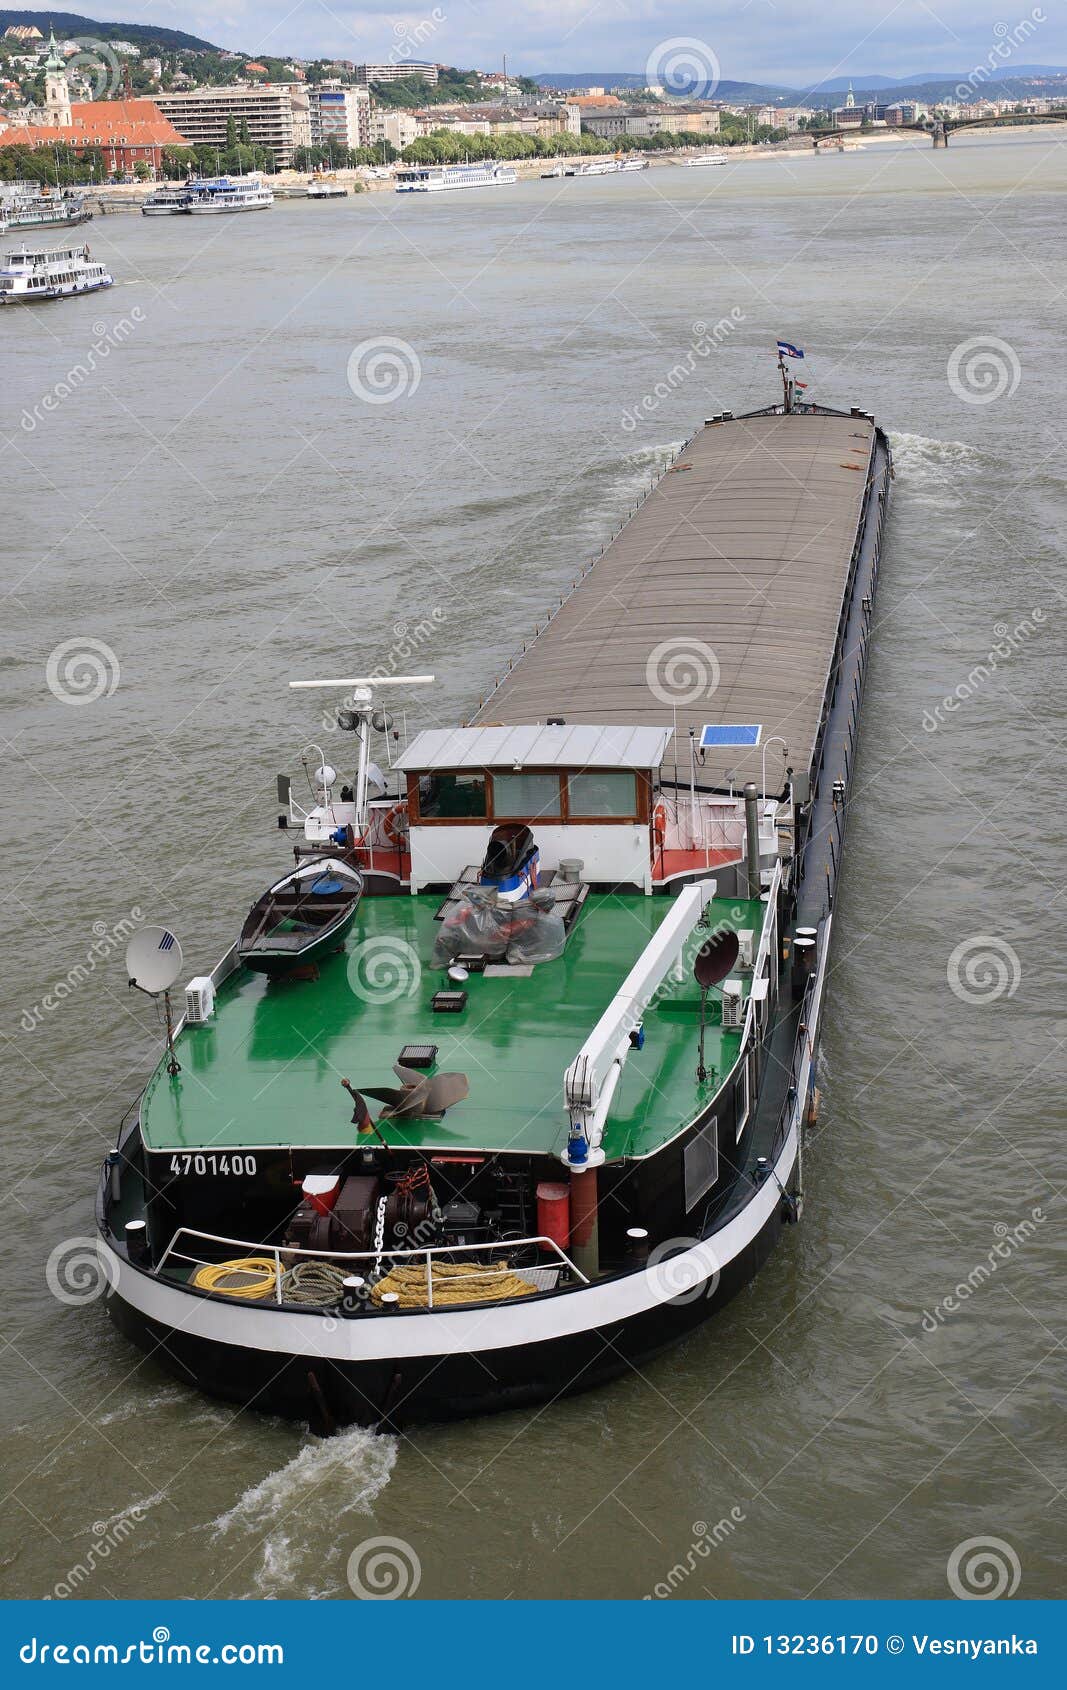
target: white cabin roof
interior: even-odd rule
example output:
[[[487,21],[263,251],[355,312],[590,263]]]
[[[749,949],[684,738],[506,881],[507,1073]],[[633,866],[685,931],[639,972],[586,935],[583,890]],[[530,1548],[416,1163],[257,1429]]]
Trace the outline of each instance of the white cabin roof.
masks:
[[[393,765],[403,771],[428,771],[439,769],[507,767],[652,770],[660,768],[673,729],[645,726],[565,724],[557,727],[541,724],[529,726],[483,726],[453,729],[434,729],[420,732]]]

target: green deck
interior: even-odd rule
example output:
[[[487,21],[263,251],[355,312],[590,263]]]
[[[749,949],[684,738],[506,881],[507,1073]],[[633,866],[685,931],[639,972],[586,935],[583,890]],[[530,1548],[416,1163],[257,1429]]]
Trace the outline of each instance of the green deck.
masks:
[[[358,1088],[398,1084],[391,1068],[406,1041],[438,1044],[437,1069],[465,1071],[471,1095],[440,1119],[381,1128],[390,1143],[436,1150],[559,1152],[568,1134],[561,1087],[565,1070],[673,903],[670,898],[595,893],[588,898],[560,960],[537,966],[529,977],[470,976],[467,1007],[458,1015],[432,1013],[430,997],[449,982],[430,966],[440,895],[364,898],[344,952],[326,960],[317,980],[273,982],[240,968],[222,985],[210,1024],[183,1028],[176,1045],[183,1072],[171,1080],[160,1067],[150,1081],[142,1106],[142,1130],[149,1150],[225,1150],[297,1146],[332,1150],[357,1142],[342,1076]],[[631,1053],[614,1100],[604,1146],[609,1158],[648,1154],[686,1124],[738,1057],[740,1034],[718,1026],[718,992],[712,991],[706,1047],[707,1087],[696,1083],[699,994],[690,974],[684,983],[664,987],[645,1017],[646,1045]],[[391,945],[410,984],[414,969],[401,944],[418,956],[421,973],[412,990],[387,1002],[357,994],[361,948],[370,941]],[[716,899],[710,909],[713,925],[759,930],[765,905]],[[362,956],[380,958],[384,988],[394,981],[385,948]]]

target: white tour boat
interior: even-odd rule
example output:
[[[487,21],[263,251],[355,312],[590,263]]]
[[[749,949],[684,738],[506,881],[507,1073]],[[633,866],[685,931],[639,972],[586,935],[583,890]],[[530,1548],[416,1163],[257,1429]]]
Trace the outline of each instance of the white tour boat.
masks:
[[[396,192],[434,192],[457,189],[513,184],[517,181],[517,172],[509,166],[495,161],[481,164],[410,167],[397,172]]]
[[[196,215],[247,212],[270,208],[274,202],[273,191],[257,174],[243,177],[223,177],[192,182],[189,202],[185,209],[187,213]]]
[[[722,154],[701,154],[682,160],[683,166],[689,168],[707,166],[725,166],[729,160]]]
[[[583,177],[599,176],[616,173],[619,168],[618,162],[613,159],[599,159],[588,161],[568,171],[566,174]]]
[[[619,161],[617,167],[619,172],[643,171],[649,168],[649,159],[642,157],[631,157]]]
[[[30,251],[24,247],[19,251],[6,254],[0,263],[0,305],[76,296],[113,285],[113,277],[103,264],[91,259],[89,248],[85,246],[41,251]]]
[[[144,216],[157,216],[181,214],[188,210],[192,195],[190,187],[184,186],[162,186],[151,193],[140,208]]]

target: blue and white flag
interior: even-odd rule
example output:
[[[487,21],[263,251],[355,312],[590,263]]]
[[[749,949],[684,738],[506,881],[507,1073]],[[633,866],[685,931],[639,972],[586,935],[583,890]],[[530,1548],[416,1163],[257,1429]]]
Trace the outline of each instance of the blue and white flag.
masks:
[[[777,340],[777,348],[779,356],[799,359],[803,359],[805,355],[803,350],[789,343],[782,340]]]

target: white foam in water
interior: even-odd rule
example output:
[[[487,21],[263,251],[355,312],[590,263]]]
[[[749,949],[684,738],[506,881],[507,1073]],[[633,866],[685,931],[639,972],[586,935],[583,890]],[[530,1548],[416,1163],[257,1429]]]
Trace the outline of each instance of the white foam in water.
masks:
[[[265,1527],[310,1503],[320,1492],[333,1519],[352,1510],[368,1512],[389,1479],[397,1457],[398,1439],[355,1426],[330,1438],[309,1440],[292,1460],[245,1491],[232,1508],[212,1522],[217,1537],[235,1530],[251,1531]],[[264,1548],[276,1554],[280,1536],[276,1534]]]
[[[931,481],[947,485],[958,478],[961,469],[976,467],[986,455],[978,448],[964,442],[940,440],[902,431],[890,433],[889,437],[894,459],[894,467],[900,479],[919,483]]]

